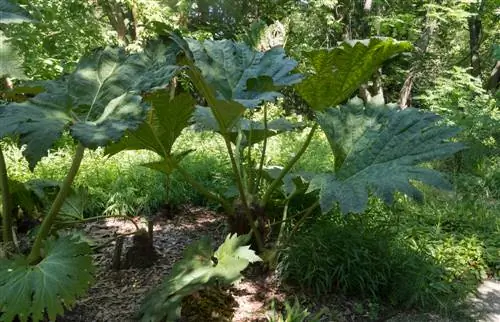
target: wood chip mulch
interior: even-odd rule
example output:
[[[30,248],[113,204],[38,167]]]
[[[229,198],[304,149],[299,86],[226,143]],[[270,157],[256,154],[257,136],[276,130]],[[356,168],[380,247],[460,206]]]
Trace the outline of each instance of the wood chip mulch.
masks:
[[[225,218],[221,215],[201,207],[185,206],[178,210],[176,216],[172,219],[167,219],[160,214],[155,221],[154,230],[154,247],[159,256],[154,265],[148,268],[132,268],[113,271],[111,265],[114,249],[114,242],[100,249],[94,256],[94,260],[97,270],[94,282],[85,297],[79,299],[75,306],[62,317],[58,318],[56,322],[117,322],[136,321],[134,317],[145,295],[152,289],[160,285],[163,279],[170,271],[175,262],[182,257],[182,253],[186,246],[205,235],[210,236],[214,241],[216,246],[225,239]],[[233,321],[237,322],[252,321],[266,321],[265,314],[269,298],[279,296],[276,282],[265,277],[254,277],[246,278],[232,288],[232,293],[238,304]],[[131,222],[113,219],[88,224],[84,226],[85,233],[99,244],[104,243],[118,234],[129,234],[124,240],[124,252],[132,243],[132,233],[137,229]],[[140,228],[146,228],[146,224],[136,217],[136,222]]]

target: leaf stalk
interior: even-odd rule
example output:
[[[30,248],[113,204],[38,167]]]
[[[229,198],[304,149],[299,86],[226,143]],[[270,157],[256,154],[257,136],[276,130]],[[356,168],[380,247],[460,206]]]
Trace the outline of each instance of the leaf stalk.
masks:
[[[264,207],[267,205],[272,194],[281,183],[282,179],[290,172],[293,167],[303,155],[307,149],[319,125],[317,122],[312,127],[306,139],[302,145],[300,149],[295,155],[281,171],[277,178],[275,178],[269,187],[266,191],[261,201],[261,206]]]
[[[48,236],[57,216],[59,213],[64,202],[71,190],[71,186],[80,167],[84,154],[85,147],[80,143],[77,148],[70,168],[54,201],[47,215],[43,221],[39,231],[36,237],[30,253],[28,256],[28,262],[32,264],[37,262],[41,256],[41,251],[43,242]]]
[[[10,193],[8,181],[7,168],[3,152],[0,146],[0,188],[2,196],[2,241],[5,243],[9,243],[13,241],[12,222],[12,201]]]

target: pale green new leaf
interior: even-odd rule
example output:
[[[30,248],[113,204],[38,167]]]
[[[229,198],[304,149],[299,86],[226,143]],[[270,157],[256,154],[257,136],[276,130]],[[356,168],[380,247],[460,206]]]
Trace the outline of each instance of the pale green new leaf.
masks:
[[[43,248],[44,257],[37,265],[29,265],[24,258],[18,258],[14,260],[0,260],[0,321],[12,321],[17,314],[21,322],[25,322],[30,318],[34,321],[43,321],[45,309],[51,321],[56,320],[56,316],[64,314],[64,309],[72,306],[78,297],[84,294],[92,280],[93,268],[88,244],[75,241],[70,235],[56,240],[50,239],[46,241]]]
[[[32,22],[33,20],[27,11],[21,7],[13,1],[5,0],[0,0],[0,24],[10,24],[28,22]]]
[[[249,241],[250,235],[237,236],[229,234],[224,242],[214,254],[209,238],[205,238],[188,246],[184,253],[183,259],[177,262],[172,269],[171,273],[166,277],[161,286],[151,292],[144,301],[139,312],[139,319],[144,322],[175,321],[181,317],[181,302],[184,297],[216,282],[224,284],[231,284],[242,277],[241,272],[251,263],[262,260],[246,245]]]
[[[328,212],[338,202],[343,213],[360,213],[366,209],[369,191],[389,204],[393,202],[393,195],[397,190],[419,201],[422,197],[420,191],[412,185],[412,181],[418,181],[438,188],[449,189],[449,184],[439,172],[419,165],[426,162],[447,157],[464,148],[463,144],[446,141],[458,133],[458,129],[438,124],[439,117],[431,113],[425,113],[415,109],[396,110],[384,107],[367,107],[356,105],[348,105],[337,109],[331,108],[322,113],[318,113],[317,119],[329,141],[336,160],[335,173],[317,175],[310,183],[309,191],[319,190],[320,204],[323,211]]]
[[[387,60],[395,55],[412,49],[411,43],[405,42],[399,42],[389,38],[371,38],[373,39],[358,41],[345,41],[340,46],[330,50],[324,49],[311,51],[306,56],[313,69],[308,77],[297,86],[299,93],[309,104],[312,109],[321,111],[329,107],[335,107],[339,104],[349,99],[358,88],[370,79],[375,71]]]
[[[276,90],[281,87],[296,84],[301,80],[301,75],[292,73],[297,64],[294,60],[287,58],[283,48],[276,47],[265,52],[256,51],[245,44],[227,40],[212,41],[208,40],[201,42],[191,39],[186,39],[190,52],[189,56],[193,58],[195,66],[199,68],[205,80],[215,90],[217,99],[229,101],[233,100],[249,108],[257,106],[264,101],[273,101],[280,95]],[[249,89],[249,80],[252,84]]]

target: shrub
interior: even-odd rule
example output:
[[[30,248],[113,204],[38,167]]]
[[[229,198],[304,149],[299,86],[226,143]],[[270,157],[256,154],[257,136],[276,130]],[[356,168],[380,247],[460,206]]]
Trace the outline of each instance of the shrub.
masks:
[[[283,279],[317,295],[323,295],[337,290],[345,295],[377,298],[399,306],[433,308],[444,309],[457,298],[464,297],[467,289],[456,283],[455,279],[447,280],[446,265],[425,254],[411,248],[404,239],[398,239],[396,234],[387,226],[363,223],[364,217],[339,217],[327,218],[323,217],[299,233],[295,237],[280,255],[279,272]]]

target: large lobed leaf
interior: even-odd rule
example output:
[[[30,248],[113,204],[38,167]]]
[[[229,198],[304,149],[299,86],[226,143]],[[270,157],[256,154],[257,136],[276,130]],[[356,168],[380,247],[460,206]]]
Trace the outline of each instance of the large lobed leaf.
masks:
[[[151,292],[144,301],[139,313],[140,320],[149,322],[162,321],[175,321],[181,317],[181,302],[183,298],[217,281],[224,284],[230,284],[241,278],[241,272],[251,263],[262,260],[246,245],[249,241],[250,235],[239,236],[229,234],[224,242],[214,254],[209,238],[205,238],[192,244],[185,250],[183,259],[177,262],[172,269],[171,273],[166,277],[161,286]]]
[[[50,320],[54,321],[57,315],[62,315],[65,307],[71,307],[75,302],[77,297],[84,294],[92,280],[93,268],[89,245],[78,241],[67,235],[56,240],[52,239],[47,240],[43,248],[44,257],[37,265],[29,265],[24,257],[13,260],[0,259],[0,321],[12,321],[17,314],[20,321],[25,322],[30,318],[34,321],[42,321],[46,311]]]
[[[34,20],[30,17],[29,13],[13,1],[5,0],[0,0],[0,24],[8,24],[28,22],[32,22]]]
[[[322,113],[318,113],[317,119],[328,139],[335,157],[335,173],[317,175],[310,183],[309,191],[319,190],[321,210],[327,212],[338,202],[343,213],[359,213],[364,211],[367,204],[369,191],[389,204],[393,202],[393,194],[398,191],[418,200],[422,198],[420,191],[413,186],[411,181],[418,181],[439,188],[448,188],[449,184],[438,171],[417,166],[424,162],[447,157],[464,148],[462,144],[445,141],[458,133],[457,129],[438,124],[439,117],[431,113],[427,113],[414,109],[397,110],[385,107],[366,107],[362,105],[350,104],[339,109],[331,108]]]
[[[173,155],[172,150],[173,146],[183,129],[189,125],[195,108],[195,100],[188,93],[183,93],[171,99],[169,91],[157,91],[148,95],[146,99],[152,106],[147,120],[141,124],[137,130],[130,131],[119,141],[108,146],[105,152],[109,155],[113,155],[124,150],[138,150],[142,149],[152,151],[162,157],[162,161],[143,165],[166,173],[171,173],[174,169],[177,163],[184,157],[185,153]]]
[[[344,41],[340,46],[330,50],[324,49],[311,51],[306,56],[313,69],[310,76],[296,86],[300,94],[309,104],[312,109],[321,111],[329,107],[334,107],[350,98],[357,89],[371,78],[373,74],[382,64],[385,61],[397,54],[411,50],[412,46],[409,42],[399,42],[389,38],[374,38],[367,40]]]
[[[281,87],[298,83],[301,79],[301,75],[292,73],[297,64],[294,60],[287,58],[283,48],[276,47],[264,52],[259,52],[249,47],[243,43],[239,43],[228,40],[221,40],[217,41],[207,40],[200,42],[196,40],[186,39],[190,51],[190,55],[194,60],[195,65],[199,68],[206,81],[215,91],[218,99],[230,101],[234,100],[246,107],[254,107],[265,101],[272,101],[280,95],[276,90]]]
[[[175,63],[177,48],[176,44],[164,44],[158,40],[149,44],[144,52],[128,55],[121,48],[108,48],[96,51],[81,59],[74,73],[57,81],[44,82],[45,92],[39,94],[32,99],[22,103],[13,103],[0,109],[0,138],[9,135],[19,135],[21,144],[27,144],[24,154],[28,160],[31,170],[47,152],[65,129],[69,129],[73,137],[86,147],[93,148],[118,141],[126,131],[137,128],[145,118],[148,108],[139,94],[146,91],[153,91],[166,86],[178,70],[177,66],[168,64]]]

